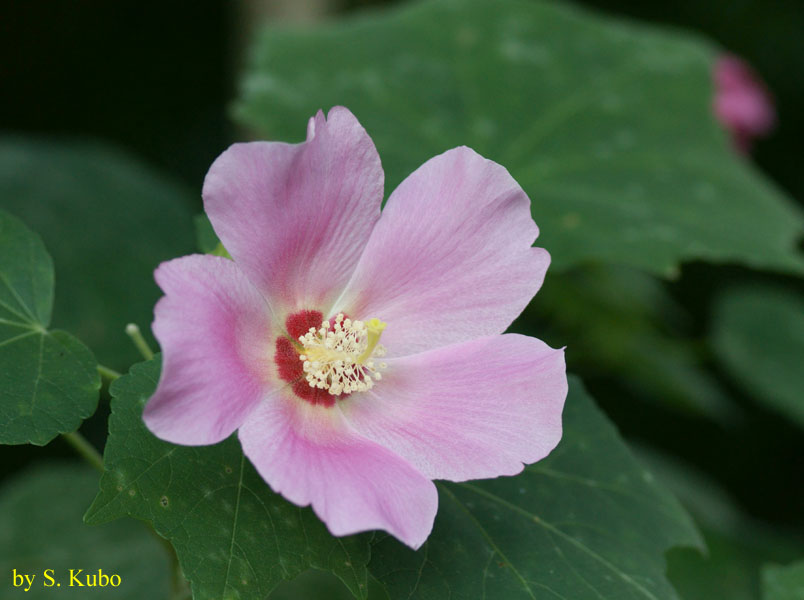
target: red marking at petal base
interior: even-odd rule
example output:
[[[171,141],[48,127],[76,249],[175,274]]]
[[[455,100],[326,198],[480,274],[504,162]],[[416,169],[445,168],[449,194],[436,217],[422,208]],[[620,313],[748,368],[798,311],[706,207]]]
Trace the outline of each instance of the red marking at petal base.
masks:
[[[303,364],[299,357],[302,349],[296,340],[308,332],[311,327],[319,328],[324,320],[321,312],[312,310],[303,310],[286,317],[286,329],[291,337],[279,336],[276,341],[274,360],[277,366],[279,377],[290,384],[293,391],[298,397],[315,405],[334,406],[336,397],[321,389],[310,387],[304,376]]]
[[[289,382],[293,382],[303,377],[303,364],[299,357],[300,355],[299,351],[290,339],[281,335],[276,341],[275,360],[280,378],[284,381]]]
[[[332,395],[326,390],[311,387],[307,381],[302,378],[293,383],[292,389],[297,396],[309,402],[314,405],[334,406],[337,397]]]
[[[323,321],[323,315],[320,311],[310,310],[304,310],[294,313],[287,317],[286,322],[286,328],[289,334],[295,341],[307,333],[311,327],[320,328]]]

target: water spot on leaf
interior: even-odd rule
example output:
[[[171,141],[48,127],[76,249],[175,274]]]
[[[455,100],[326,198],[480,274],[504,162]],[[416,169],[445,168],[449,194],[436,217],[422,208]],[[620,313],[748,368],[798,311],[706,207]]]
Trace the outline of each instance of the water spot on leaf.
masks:
[[[636,138],[635,134],[630,130],[625,130],[625,129],[617,132],[615,136],[615,143],[618,147],[623,148],[627,148],[631,147],[635,144]]]
[[[472,128],[475,135],[479,137],[488,138],[493,136],[496,132],[496,126],[492,120],[486,117],[481,117],[474,121]]]
[[[474,28],[467,26],[463,26],[458,29],[455,36],[455,40],[458,45],[464,47],[470,47],[477,43],[478,37],[477,32]]]
[[[607,144],[603,143],[597,143],[593,148],[593,153],[596,158],[601,159],[607,159],[611,157],[613,153],[611,146]]]
[[[644,188],[641,184],[633,182],[629,182],[626,187],[626,195],[630,197],[640,197],[644,195]]]
[[[623,100],[620,95],[612,93],[606,93],[601,99],[601,108],[606,112],[613,113],[622,111],[623,106]]]
[[[564,215],[561,220],[562,226],[566,229],[573,229],[579,226],[581,219],[579,214],[575,212],[571,212]]]
[[[695,194],[698,199],[705,202],[710,202],[716,199],[716,189],[711,183],[707,182],[699,182],[695,187]]]
[[[534,65],[542,65],[548,62],[550,58],[550,53],[544,46],[527,43],[517,39],[504,39],[499,47],[499,51],[502,57],[514,62],[527,63]]]

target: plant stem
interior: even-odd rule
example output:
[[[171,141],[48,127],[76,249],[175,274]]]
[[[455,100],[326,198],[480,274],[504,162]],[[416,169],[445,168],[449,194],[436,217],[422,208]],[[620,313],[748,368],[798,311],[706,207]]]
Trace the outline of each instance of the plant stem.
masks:
[[[101,473],[104,471],[102,457],[94,447],[80,434],[77,432],[63,433],[62,436],[88,463]]]
[[[98,364],[97,369],[101,377],[111,382],[115,380],[121,376],[121,374],[114,370],[105,366]]]
[[[154,354],[143,337],[139,328],[135,323],[129,323],[126,327],[126,332],[142,355],[146,360],[150,360],[153,358]]]

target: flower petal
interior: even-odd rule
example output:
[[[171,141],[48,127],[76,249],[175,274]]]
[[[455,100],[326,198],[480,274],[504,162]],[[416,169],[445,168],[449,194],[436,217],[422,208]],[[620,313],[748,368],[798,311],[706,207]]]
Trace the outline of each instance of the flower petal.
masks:
[[[375,146],[355,117],[344,107],[334,107],[326,119],[321,111],[308,123],[308,141],[296,145],[274,142],[257,142],[233,145],[215,160],[206,177],[203,192],[205,210],[222,243],[241,268],[275,308],[288,312],[297,308],[330,306],[345,285],[380,214],[384,176]]]
[[[389,361],[382,380],[369,393],[355,394],[340,402],[344,416],[361,435],[399,454],[429,478],[457,481],[517,474],[527,464],[543,459],[556,446],[562,435],[561,413],[568,392],[563,350],[554,350],[536,338],[512,334],[479,339]]]
[[[389,323],[382,340],[390,356],[410,354],[449,344],[503,332],[521,312],[541,286],[550,258],[544,249],[531,247],[539,231],[531,217],[529,198],[503,167],[461,146],[431,159],[406,179],[392,194],[371,236],[345,293],[333,312],[341,311],[359,318],[377,317]]]
[[[299,505],[312,504],[313,510],[326,524],[333,535],[341,536],[374,529],[383,529],[413,548],[418,548],[429,535],[437,509],[437,494],[434,484],[402,459],[388,450],[363,438],[350,429],[337,408],[325,408],[287,397],[277,397],[260,404],[240,429],[239,435],[244,452],[271,487],[290,501]]]
[[[727,54],[719,57],[714,66],[714,77],[716,89],[714,100],[714,108],[717,119],[731,132],[733,142],[739,152],[749,153],[754,138],[767,135],[774,127],[776,116],[772,98],[763,82],[748,64],[736,56]]]
[[[273,353],[270,312],[263,298],[232,260],[212,256],[192,255],[162,263],[154,274],[157,282],[166,295],[156,304],[153,331],[161,346],[163,354],[162,371],[157,389],[146,406],[143,417],[147,426],[157,436],[173,443],[193,445],[212,444],[226,438],[239,427],[258,401],[271,393],[270,375]]]

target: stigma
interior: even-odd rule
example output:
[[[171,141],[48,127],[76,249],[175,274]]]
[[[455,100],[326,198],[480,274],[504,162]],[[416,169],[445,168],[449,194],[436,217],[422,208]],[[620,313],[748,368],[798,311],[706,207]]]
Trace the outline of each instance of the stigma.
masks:
[[[372,388],[375,382],[383,379],[380,370],[387,366],[384,362],[376,363],[373,359],[384,357],[386,350],[378,341],[387,324],[374,317],[366,322],[347,318],[341,313],[336,316],[333,323],[325,319],[319,328],[311,327],[307,333],[298,338],[303,348],[299,358],[303,363],[303,372],[310,387],[325,390],[330,394],[336,396],[349,393],[366,391]]]

